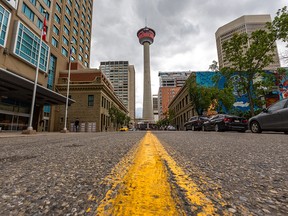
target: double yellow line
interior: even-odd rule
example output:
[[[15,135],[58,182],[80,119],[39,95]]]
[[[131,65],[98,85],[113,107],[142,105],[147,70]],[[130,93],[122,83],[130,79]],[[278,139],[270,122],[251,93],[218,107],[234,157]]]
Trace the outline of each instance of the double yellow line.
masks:
[[[218,215],[212,201],[205,196],[194,182],[185,173],[165,150],[157,138],[151,132],[147,132],[145,136],[141,141],[135,153],[133,161],[123,178],[119,180],[119,174],[117,177],[109,176],[110,180],[115,182],[113,186],[107,193],[105,197],[100,203],[95,214],[100,216],[105,215],[121,216],[142,215],[191,215]],[[120,162],[121,166],[127,164],[127,157],[124,162]],[[220,205],[225,205],[224,200]],[[90,208],[85,211],[90,212]]]

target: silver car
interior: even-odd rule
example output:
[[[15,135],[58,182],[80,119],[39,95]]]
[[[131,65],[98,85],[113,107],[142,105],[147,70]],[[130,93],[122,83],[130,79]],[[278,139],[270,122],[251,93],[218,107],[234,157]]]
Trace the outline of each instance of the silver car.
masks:
[[[273,104],[266,109],[265,107],[262,112],[259,114],[249,119],[249,124],[250,130],[254,133],[260,133],[263,131],[276,131],[283,132],[288,135],[288,98],[287,98]]]

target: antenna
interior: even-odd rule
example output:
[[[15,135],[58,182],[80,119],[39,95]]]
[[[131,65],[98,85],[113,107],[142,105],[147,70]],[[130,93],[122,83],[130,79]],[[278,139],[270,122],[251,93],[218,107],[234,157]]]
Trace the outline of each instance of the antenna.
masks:
[[[145,17],[145,27],[147,27],[147,17]]]

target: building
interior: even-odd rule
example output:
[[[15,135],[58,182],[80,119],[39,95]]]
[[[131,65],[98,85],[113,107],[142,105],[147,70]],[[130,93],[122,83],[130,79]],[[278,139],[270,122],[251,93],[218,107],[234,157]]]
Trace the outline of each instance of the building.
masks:
[[[153,97],[153,113],[155,122],[157,122],[159,120],[158,105],[158,96],[159,95],[155,94],[151,97]]]
[[[80,132],[90,132],[113,131],[118,129],[116,124],[114,124],[109,114],[109,110],[112,106],[123,113],[128,114],[128,109],[116,95],[113,90],[113,87],[111,83],[101,71],[97,69],[81,69],[79,70],[71,70],[69,92],[70,97],[77,102],[69,106],[68,118],[67,119],[68,125],[67,129],[70,131],[75,131],[74,122],[79,119],[80,125]],[[65,94],[67,91],[67,81],[68,71],[60,71],[57,87],[60,93]],[[64,106],[56,106],[56,118],[57,131],[63,129],[64,125]]]
[[[134,122],[135,118],[135,69],[133,65],[129,65],[129,61],[108,61],[104,62],[100,62],[100,69],[112,83],[114,90],[115,93],[127,108],[132,122]]]
[[[156,32],[152,29],[147,27],[142,28],[137,32],[137,36],[141,45],[143,45],[144,65],[144,72],[143,87],[144,85],[143,94],[143,113],[142,118],[146,121],[150,122],[154,122],[155,121],[153,117],[153,106],[151,88],[150,66],[150,46],[154,41],[154,37],[156,36]]]
[[[158,77],[159,75],[159,81],[158,102],[158,109],[159,119],[162,119],[166,117],[168,113],[168,106],[169,104],[177,93],[185,83],[187,79],[190,75],[193,72],[189,71],[182,71],[180,72],[159,72]]]
[[[219,67],[221,71],[221,67],[222,68],[230,65],[229,62],[225,62],[224,59],[224,55],[222,51],[222,47],[224,42],[230,39],[236,33],[240,34],[241,33],[247,33],[249,36],[254,30],[265,29],[266,22],[271,22],[271,16],[269,15],[246,15],[239,18],[238,18],[233,21],[226,24],[219,28],[218,29],[215,34],[216,38]],[[279,55],[278,54],[277,47],[275,50],[275,56],[274,63],[270,64],[267,68],[264,69],[271,70],[275,70],[275,69],[280,67]]]
[[[73,69],[76,69],[89,67],[93,1],[91,0],[76,1],[46,0],[41,1],[31,0],[23,0],[13,1],[1,0],[0,5],[0,66],[1,70],[0,81],[5,84],[1,85],[1,93],[0,124],[7,130],[22,130],[27,128],[30,116],[32,96],[37,64],[41,34],[43,28],[44,18],[46,25],[46,41],[42,42],[39,68],[37,92],[35,99],[35,111],[33,117],[33,128],[39,131],[54,131],[55,121],[55,112],[54,105],[59,104],[65,105],[66,98],[55,91],[55,84],[59,77],[59,71],[67,69],[70,50],[73,63]]]

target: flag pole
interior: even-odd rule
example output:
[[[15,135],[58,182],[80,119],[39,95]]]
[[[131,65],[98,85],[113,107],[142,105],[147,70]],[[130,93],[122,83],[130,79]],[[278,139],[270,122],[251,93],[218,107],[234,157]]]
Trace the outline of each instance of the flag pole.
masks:
[[[34,86],[32,100],[30,113],[29,124],[27,129],[28,133],[36,133],[36,130],[33,130],[33,126],[32,126],[34,111],[35,102],[36,94],[38,79],[39,70],[40,62],[41,52],[42,44],[43,28],[42,28],[41,32],[39,48],[38,53],[38,57],[36,71],[35,75]],[[44,20],[46,17],[46,12],[44,9]],[[44,27],[44,22],[43,25]]]
[[[66,103],[65,108],[65,112],[64,127],[62,131],[60,131],[64,133],[69,132],[67,129],[67,122],[68,106],[69,96],[70,80],[71,64],[72,49],[71,47],[73,43],[74,42],[70,42],[69,53],[69,60],[68,69],[67,88]]]

